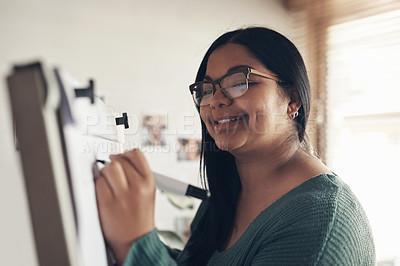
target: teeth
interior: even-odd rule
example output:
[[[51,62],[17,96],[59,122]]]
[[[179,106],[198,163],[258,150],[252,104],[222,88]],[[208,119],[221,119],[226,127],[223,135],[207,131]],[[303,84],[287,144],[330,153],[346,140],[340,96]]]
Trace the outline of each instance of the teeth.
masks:
[[[223,124],[228,123],[232,121],[235,121],[240,120],[244,118],[244,116],[239,116],[239,117],[228,119],[223,119],[215,122],[218,124]]]
[[[225,120],[221,120],[216,123],[221,124],[227,123],[231,121],[233,121],[233,119],[223,119]]]

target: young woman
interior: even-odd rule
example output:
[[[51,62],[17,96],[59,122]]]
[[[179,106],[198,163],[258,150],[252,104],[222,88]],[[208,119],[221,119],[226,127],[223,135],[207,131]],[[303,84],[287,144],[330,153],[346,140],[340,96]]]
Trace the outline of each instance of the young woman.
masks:
[[[111,163],[104,167],[96,183],[99,211],[104,234],[119,262],[125,265],[363,265],[375,265],[375,251],[370,227],[366,216],[359,202],[346,184],[313,155],[305,132],[310,110],[310,88],[304,63],[296,47],[282,35],[270,29],[255,27],[228,32],[217,39],[208,50],[200,66],[195,83],[189,87],[201,117],[203,134],[201,169],[203,178],[212,196],[202,203],[191,226],[192,234],[183,251],[172,250],[162,244],[157,236],[154,220],[154,202],[155,188],[153,176],[142,153],[137,149],[111,158]]]

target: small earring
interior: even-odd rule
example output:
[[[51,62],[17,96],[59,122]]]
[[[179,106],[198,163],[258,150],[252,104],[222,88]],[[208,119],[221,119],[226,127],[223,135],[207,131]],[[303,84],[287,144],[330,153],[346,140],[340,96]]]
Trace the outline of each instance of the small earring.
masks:
[[[289,113],[289,117],[292,119],[295,119],[298,115],[299,114],[297,109],[294,113],[290,114]]]

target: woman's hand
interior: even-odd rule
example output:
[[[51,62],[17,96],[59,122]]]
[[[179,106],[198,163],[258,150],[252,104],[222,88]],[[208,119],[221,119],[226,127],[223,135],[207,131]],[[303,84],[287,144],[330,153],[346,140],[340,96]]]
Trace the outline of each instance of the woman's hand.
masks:
[[[114,253],[119,263],[122,263],[125,259],[133,242],[144,235],[150,232],[155,228],[154,217],[155,187],[155,183],[153,174],[142,152],[137,149],[118,155],[110,156],[111,162],[106,165],[100,172],[100,176],[95,181],[98,209],[103,233],[107,241]]]

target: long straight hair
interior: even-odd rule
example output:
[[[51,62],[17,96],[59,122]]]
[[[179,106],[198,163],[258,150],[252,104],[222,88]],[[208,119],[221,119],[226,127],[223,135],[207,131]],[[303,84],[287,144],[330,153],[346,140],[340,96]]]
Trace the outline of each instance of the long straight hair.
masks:
[[[188,253],[188,257],[183,263],[187,265],[205,265],[212,255],[214,251],[221,247],[226,242],[233,227],[235,212],[241,188],[241,184],[234,157],[228,152],[220,150],[208,132],[203,121],[201,121],[202,129],[202,141],[200,167],[200,172],[204,186],[208,188],[211,194],[204,213],[193,230],[192,235],[185,249]],[[195,81],[202,81],[206,73],[208,60],[213,51],[222,46],[229,43],[239,44],[243,46],[263,64],[270,71],[278,75],[280,80],[279,85],[286,94],[290,95],[291,90],[297,90],[302,103],[298,116],[294,121],[298,139],[303,147],[310,148],[305,131],[310,111],[310,87],[305,65],[301,56],[294,44],[281,34],[270,29],[259,27],[250,27],[229,32],[222,35],[210,46],[201,63]]]

